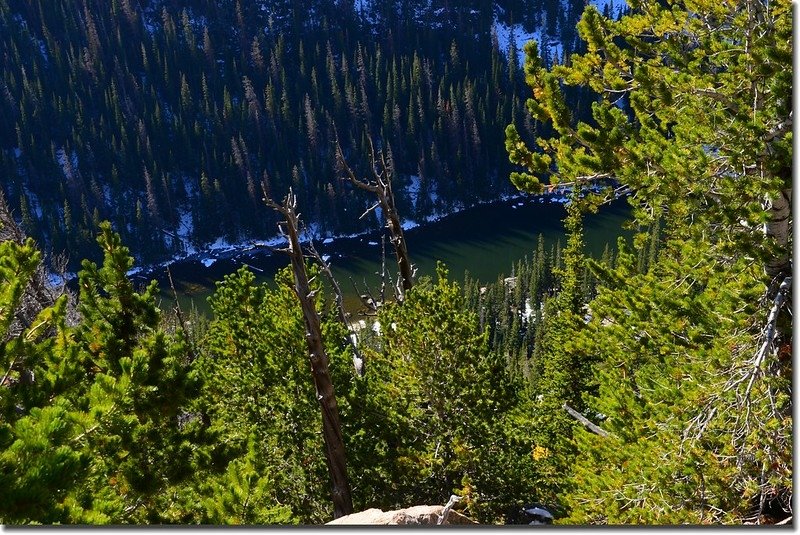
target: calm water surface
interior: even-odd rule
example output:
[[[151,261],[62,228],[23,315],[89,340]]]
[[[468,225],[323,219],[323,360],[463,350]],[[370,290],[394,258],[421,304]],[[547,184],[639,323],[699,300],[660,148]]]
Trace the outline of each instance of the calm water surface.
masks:
[[[543,235],[547,249],[558,241],[565,244],[563,221],[566,214],[564,206],[557,203],[543,203],[534,198],[475,207],[437,222],[405,232],[411,261],[418,269],[417,276],[435,274],[437,260],[443,261],[454,278],[463,282],[464,271],[484,283],[493,281],[501,274],[510,274],[512,264],[535,251],[539,234]],[[198,261],[188,260],[172,264],[171,270],[182,307],[187,310],[191,307],[208,314],[207,297],[212,293],[216,282],[245,264],[251,267],[258,281],[271,283],[276,271],[288,265],[288,256],[276,253],[270,254],[263,250],[254,250],[229,259],[220,259],[208,268]],[[381,232],[356,238],[338,239],[326,246],[318,240],[314,243],[321,254],[329,256],[333,271],[344,293],[347,311],[355,312],[361,306],[351,280],[362,290],[368,283],[376,297],[380,289]],[[586,216],[584,221],[586,249],[588,253],[599,257],[607,243],[614,245],[618,236],[630,234],[621,228],[629,213],[627,202],[620,200],[602,208],[598,214]],[[148,277],[158,279],[162,287],[162,306],[172,306],[173,300],[165,275],[155,273]],[[396,273],[394,253],[386,237],[386,265],[394,277]]]

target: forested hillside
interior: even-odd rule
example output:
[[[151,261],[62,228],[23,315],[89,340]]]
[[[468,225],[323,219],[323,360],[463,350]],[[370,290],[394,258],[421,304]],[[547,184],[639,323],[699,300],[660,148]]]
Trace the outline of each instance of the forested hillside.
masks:
[[[376,220],[358,221],[365,207],[363,199],[338,178],[332,141],[338,136],[354,168],[363,170],[367,164],[368,137],[391,147],[396,176],[397,201],[407,219],[418,221],[509,192],[507,157],[497,133],[514,121],[532,141],[535,127],[523,108],[524,83],[518,67],[524,36],[537,35],[553,46],[546,62],[560,61],[577,46],[576,26],[584,1],[359,2],[187,1],[3,0],[0,4],[0,37],[4,51],[0,109],[0,168],[3,190],[24,228],[47,250],[71,252],[73,268],[83,256],[94,255],[93,239],[100,221],[109,219],[138,258],[150,263],[221,239],[231,242],[274,236],[275,218],[260,205],[262,183],[278,196],[294,185],[310,224],[322,235],[376,228]]]
[[[123,0],[70,11],[62,0],[60,14],[39,2],[0,3],[10,42],[4,61],[16,61],[26,90],[13,99],[14,69],[6,69],[5,112],[28,130],[5,152],[11,195],[26,192],[19,209],[0,198],[0,524],[321,524],[364,509],[447,503],[481,524],[527,523],[524,509],[548,510],[558,525],[741,525],[793,523],[793,215],[792,4],[787,0],[632,0],[620,18],[587,5],[576,27],[581,44],[560,63],[541,56],[553,43],[527,42],[522,71],[509,70],[491,36],[459,36],[487,10],[427,4],[381,11],[381,3],[326,12],[317,4],[298,12],[276,3],[202,4],[239,32],[203,31],[202,44],[181,44],[202,21],[194,3],[132,4]],[[467,276],[462,287],[441,263],[434,277],[417,275],[399,217],[502,191],[504,180],[532,194],[560,187],[568,193],[563,241],[530,243],[530,254],[489,285]],[[218,281],[207,318],[159,299],[156,282],[138,289],[128,274],[135,263],[125,239],[157,256],[169,216],[213,237],[212,223],[241,233],[247,217],[266,233],[280,227],[287,268],[260,285],[248,265]],[[324,210],[347,224],[377,199],[390,237],[381,269],[383,286],[363,295],[362,317],[348,316],[329,264],[299,233]],[[631,204],[630,232],[596,258],[586,253],[586,216],[622,196]],[[82,240],[93,242],[75,288],[53,287],[45,252],[59,234],[78,251]],[[74,228],[34,240],[26,235],[47,193],[55,199],[48,225],[57,228],[63,203]],[[412,30],[429,8],[439,17],[429,30],[451,33],[437,60],[416,51],[428,33]],[[261,72],[246,27],[259,17],[285,28],[265,45]],[[60,46],[54,25],[29,23],[38,16],[59,19],[88,40],[82,49]],[[303,168],[334,168],[350,177],[322,195]],[[77,82],[55,99],[45,100],[45,64]],[[220,69],[222,106],[192,89],[209,69]],[[307,87],[311,113],[299,113],[296,91],[321,57],[318,95]],[[141,71],[100,61],[111,39]],[[403,186],[412,174],[438,194],[409,199]],[[260,135],[282,150],[257,168]],[[371,173],[356,172],[372,141],[378,163]],[[369,92],[397,106],[382,123]],[[370,42],[344,52],[352,31],[371,33]],[[27,157],[45,138],[53,147],[50,160]],[[23,34],[33,55],[21,63],[13,45]],[[510,165],[493,168],[494,146],[504,144]],[[137,52],[120,44],[131,33],[149,44]],[[194,160],[200,182],[193,191],[190,171],[168,174]],[[343,149],[334,157],[328,144],[335,123]],[[101,153],[118,176],[101,183]],[[228,46],[244,55],[228,60],[209,51]],[[414,169],[402,171],[401,152],[419,156]],[[263,192],[248,193],[248,178],[268,184]],[[230,174],[204,175],[202,165],[218,165]],[[36,173],[39,165],[55,167],[57,179]],[[499,70],[476,69],[481,53]],[[270,88],[281,90],[273,113],[268,106]],[[508,5],[491,7],[494,16],[522,7]],[[309,27],[322,28],[311,53]],[[328,47],[326,26],[343,38]],[[171,135],[156,148],[153,131]],[[429,136],[433,157],[415,135]],[[126,127],[162,120],[126,135]],[[134,232],[135,213],[140,213],[143,235]],[[452,174],[428,175],[428,164]],[[533,23],[549,32],[551,17]],[[132,155],[151,154],[142,168]],[[71,75],[68,58],[82,58]],[[426,109],[437,101],[444,116]],[[505,133],[491,125],[506,119]],[[225,132],[219,146],[210,133]]]

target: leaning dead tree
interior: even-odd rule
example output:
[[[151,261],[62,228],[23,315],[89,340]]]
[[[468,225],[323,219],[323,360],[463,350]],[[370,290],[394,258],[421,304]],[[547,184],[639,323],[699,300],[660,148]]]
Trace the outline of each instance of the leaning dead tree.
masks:
[[[770,288],[765,291],[765,297],[772,296],[771,305],[764,324],[754,341],[758,343],[757,348],[750,353],[751,345],[736,348],[729,368],[719,375],[717,384],[683,432],[683,442],[700,442],[715,429],[725,429],[730,436],[730,451],[725,453],[725,462],[734,464],[739,468],[732,484],[739,488],[747,487],[758,493],[752,496],[753,504],[748,521],[761,524],[768,505],[774,510],[783,510],[791,520],[793,491],[791,485],[792,459],[788,452],[792,451],[793,438],[792,427],[792,337],[790,332],[783,332],[779,324],[782,314],[790,324],[792,315],[791,297],[792,275],[784,277],[775,291]],[[759,456],[752,454],[757,449]]]
[[[355,186],[371,193],[377,197],[377,202],[363,213],[361,219],[380,206],[388,229],[391,236],[390,241],[394,248],[400,275],[398,283],[398,299],[402,300],[404,293],[411,289],[413,285],[414,269],[410,261],[408,252],[399,215],[395,203],[392,187],[393,170],[390,156],[387,160],[386,150],[381,149],[377,159],[375,149],[370,137],[368,137],[370,145],[370,167],[372,178],[368,181],[359,180],[345,158],[337,137],[336,144],[336,149],[338,164],[345,173],[350,182]]]
[[[288,239],[288,247],[279,250],[289,255],[294,279],[293,289],[301,305],[305,325],[307,346],[313,379],[322,414],[323,435],[332,488],[332,499],[334,506],[334,517],[338,518],[353,513],[353,507],[346,467],[346,458],[335,392],[329,369],[329,360],[323,344],[321,321],[315,305],[316,291],[312,291],[305,265],[305,257],[299,240],[299,215],[296,211],[296,197],[290,189],[282,204],[275,203],[264,190],[264,202],[286,219],[278,225],[280,233]]]

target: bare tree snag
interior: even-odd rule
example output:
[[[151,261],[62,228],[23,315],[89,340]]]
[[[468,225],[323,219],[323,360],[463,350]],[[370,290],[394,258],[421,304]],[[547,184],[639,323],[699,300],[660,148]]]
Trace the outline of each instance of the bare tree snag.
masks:
[[[299,237],[299,215],[296,211],[296,198],[291,188],[282,205],[277,204],[264,193],[264,202],[283,216],[286,220],[279,224],[279,230],[288,240],[288,248],[281,250],[289,255],[294,277],[293,289],[301,305],[306,331],[306,338],[312,375],[322,414],[323,435],[332,488],[332,499],[334,506],[334,517],[338,518],[353,513],[353,508],[346,466],[346,458],[335,392],[329,370],[329,360],[323,344],[320,318],[315,306],[316,292],[311,290]]]
[[[447,503],[444,507],[441,514],[438,518],[436,524],[441,525],[446,522],[450,512],[454,505],[463,499],[453,493]]]
[[[381,282],[380,297],[381,303],[385,302],[386,296],[386,260],[385,241],[385,237],[383,234],[381,237],[381,265],[380,278]]]
[[[792,277],[788,276],[783,280],[773,301],[773,304],[768,315],[767,322],[763,332],[763,342],[755,356],[752,360],[752,369],[748,376],[748,384],[744,396],[745,401],[749,403],[750,394],[756,379],[760,374],[762,365],[765,359],[770,352],[777,332],[776,326],[779,313],[786,299],[787,295],[790,295],[792,281]],[[749,414],[749,406],[747,411]]]
[[[175,303],[174,310],[181,329],[186,339],[188,350],[189,361],[192,362],[196,359],[196,356],[193,343],[187,327],[187,323],[184,318],[178,296],[171,273],[169,265],[167,265],[166,270],[170,287],[172,292],[173,298]]]
[[[376,160],[375,147],[369,137],[372,179],[368,182],[358,179],[352,169],[347,163],[337,137],[336,144],[336,150],[338,162],[352,184],[357,187],[373,194],[377,197],[378,202],[362,214],[362,218],[377,207],[381,208],[388,229],[391,235],[390,240],[394,248],[400,273],[400,292],[399,299],[402,300],[402,295],[413,287],[414,270],[409,258],[408,252],[399,215],[395,203],[392,187],[392,179],[393,171],[391,163],[391,159],[387,160],[386,151],[380,150],[380,160]]]
[[[348,277],[354,289],[356,295],[358,295],[363,307],[368,311],[361,314],[371,316],[377,315],[377,303],[372,295],[368,285],[364,281],[366,293],[361,293],[361,291],[352,277]]]

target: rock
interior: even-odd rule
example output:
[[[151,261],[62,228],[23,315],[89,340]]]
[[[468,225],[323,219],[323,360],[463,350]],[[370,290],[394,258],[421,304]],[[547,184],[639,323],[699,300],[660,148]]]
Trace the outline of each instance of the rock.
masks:
[[[421,505],[387,512],[374,508],[344,516],[327,523],[329,525],[436,525],[444,507],[440,505]],[[451,509],[444,524],[478,524],[464,515]]]

